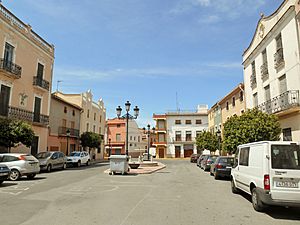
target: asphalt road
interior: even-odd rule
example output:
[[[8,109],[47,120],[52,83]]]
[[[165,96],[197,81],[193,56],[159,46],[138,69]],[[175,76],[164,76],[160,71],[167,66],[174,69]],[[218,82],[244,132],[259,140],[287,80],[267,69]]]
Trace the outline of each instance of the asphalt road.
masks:
[[[300,224],[300,210],[280,207],[272,208],[266,213],[258,213],[253,210],[250,199],[247,195],[235,195],[231,193],[230,182],[225,180],[215,180],[207,173],[201,170],[187,160],[165,160],[166,168],[153,174],[147,175],[125,176],[117,175],[113,176],[103,173],[109,166],[104,163],[88,167],[75,168],[49,173],[41,173],[33,182],[23,179],[17,182],[5,182],[0,188],[0,225],[63,225],[67,224],[74,225],[80,224],[87,225],[93,224],[110,225],[173,225],[208,224],[252,224],[275,225]]]

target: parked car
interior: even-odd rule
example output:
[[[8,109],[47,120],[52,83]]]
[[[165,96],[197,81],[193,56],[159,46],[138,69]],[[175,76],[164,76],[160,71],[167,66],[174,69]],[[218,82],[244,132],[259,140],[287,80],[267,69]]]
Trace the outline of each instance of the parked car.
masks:
[[[85,151],[80,152],[76,151],[74,151],[69,154],[71,155],[67,157],[67,164],[71,164],[75,166],[79,167],[83,164],[86,164],[88,166],[90,163],[90,159],[91,161],[89,153]]]
[[[51,172],[53,168],[54,169],[66,169],[67,159],[63,152],[57,151],[50,151],[48,152],[41,152],[36,155],[36,157],[39,161],[41,170],[46,170],[47,172]]]
[[[1,184],[6,180],[7,180],[10,174],[10,169],[5,165],[0,165],[0,184]]]
[[[17,180],[21,177],[26,175],[28,179],[33,179],[40,171],[39,161],[33,156],[29,154],[13,153],[3,153],[1,154],[0,155],[0,165],[6,165],[11,171],[9,177],[9,179],[13,181]]]
[[[197,161],[200,156],[200,154],[192,154],[190,158],[190,162],[193,163],[197,163]]]
[[[300,207],[300,148],[299,143],[283,141],[274,142],[268,141],[264,141],[262,142],[251,143],[238,146],[235,159],[235,163],[231,171],[231,185],[233,193],[237,193],[240,191],[246,192],[252,196],[252,205],[256,211],[263,211],[267,205],[291,206]]]
[[[225,177],[230,178],[231,173],[231,169],[234,163],[234,157],[225,156],[221,156],[216,159],[216,161],[212,164],[211,165],[210,170],[210,174],[214,176],[215,179],[217,179],[220,177]]]
[[[210,169],[211,164],[213,164],[217,158],[219,156],[206,156],[201,162],[201,168],[205,171],[209,171]]]
[[[201,154],[203,155],[199,155],[201,156],[197,159],[197,166],[201,168],[201,163],[204,158],[207,158],[205,157],[210,155]]]

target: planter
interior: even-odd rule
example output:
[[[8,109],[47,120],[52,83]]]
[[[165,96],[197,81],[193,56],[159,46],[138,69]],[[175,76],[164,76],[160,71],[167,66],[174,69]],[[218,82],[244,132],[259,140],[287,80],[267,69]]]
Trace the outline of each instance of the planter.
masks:
[[[140,163],[129,163],[130,168],[133,169],[137,169],[140,165]]]

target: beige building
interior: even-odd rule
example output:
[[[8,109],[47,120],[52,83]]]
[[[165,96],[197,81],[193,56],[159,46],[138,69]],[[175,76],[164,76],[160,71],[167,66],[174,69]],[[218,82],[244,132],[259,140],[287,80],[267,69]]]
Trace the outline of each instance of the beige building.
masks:
[[[48,150],[53,151],[61,151],[68,155],[71,151],[79,150],[80,140],[79,142],[80,117],[82,110],[82,108],[74,104],[70,103],[59,97],[54,92],[51,96],[51,103],[49,121],[49,126],[48,146]]]
[[[249,46],[244,52],[243,57],[244,75],[244,79],[246,99],[246,108],[257,108],[264,112],[277,115],[282,129],[281,140],[294,141],[300,141],[300,103],[299,98],[300,84],[300,80],[299,76],[300,72],[300,34],[299,26],[300,22],[300,4],[298,0],[284,0],[277,10],[269,16],[262,15],[258,23],[252,40]]]
[[[12,149],[13,152],[30,152],[35,155],[38,151],[45,151],[47,148],[47,141],[51,92],[52,76],[54,57],[54,46],[50,44],[33,31],[31,27],[20,20],[0,3],[0,51],[1,55],[0,64],[0,116],[4,117],[20,119],[28,122],[32,125],[35,135],[31,149],[22,146]]]
[[[56,95],[61,98],[68,102],[78,106],[82,108],[82,112],[80,116],[80,134],[87,132],[93,132],[102,135],[101,149],[89,149],[91,156],[95,156],[96,159],[102,159],[104,156],[104,137],[105,131],[106,115],[106,111],[103,100],[101,99],[97,102],[93,102],[93,96],[90,89],[87,92],[79,94],[68,94],[57,92]]]

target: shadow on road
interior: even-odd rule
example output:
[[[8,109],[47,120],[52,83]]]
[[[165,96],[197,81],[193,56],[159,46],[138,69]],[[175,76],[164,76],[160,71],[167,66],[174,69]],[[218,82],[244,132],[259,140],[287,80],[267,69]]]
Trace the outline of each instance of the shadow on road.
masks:
[[[32,179],[29,179],[25,177],[20,178],[17,182],[19,181],[23,181],[21,182],[26,181],[33,181],[47,179],[47,177],[45,177],[37,175],[37,176]]]
[[[97,163],[95,164],[91,164],[90,166],[82,165],[81,167],[77,167],[70,165],[69,164],[67,168],[66,171],[71,170],[71,171],[74,170],[85,170],[87,169],[100,167],[107,166],[110,164],[108,163]]]
[[[9,182],[4,181],[4,183],[0,184],[0,188],[8,187],[17,185],[19,183]]]

